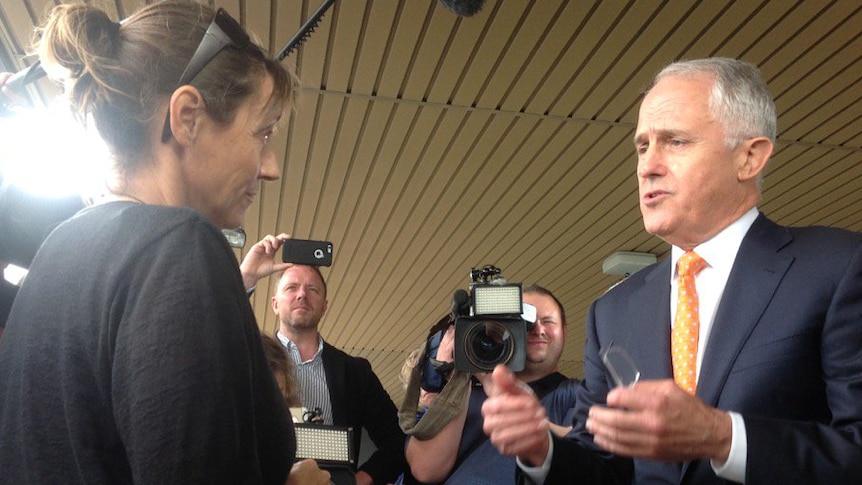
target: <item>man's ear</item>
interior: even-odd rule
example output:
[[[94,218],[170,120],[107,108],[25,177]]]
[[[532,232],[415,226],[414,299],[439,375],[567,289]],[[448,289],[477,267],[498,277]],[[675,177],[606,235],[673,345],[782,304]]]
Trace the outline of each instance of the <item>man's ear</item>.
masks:
[[[738,178],[740,182],[756,179],[761,172],[765,169],[766,165],[772,154],[773,150],[773,145],[770,139],[766,137],[756,137],[744,141],[741,148],[743,151],[740,155],[741,159],[738,168]]]
[[[197,135],[197,132],[200,128],[200,118],[205,112],[205,104],[202,96],[198,90],[194,87],[189,85],[184,85],[174,91],[169,102],[170,112],[170,125],[173,136],[179,144],[186,146],[190,145]]]

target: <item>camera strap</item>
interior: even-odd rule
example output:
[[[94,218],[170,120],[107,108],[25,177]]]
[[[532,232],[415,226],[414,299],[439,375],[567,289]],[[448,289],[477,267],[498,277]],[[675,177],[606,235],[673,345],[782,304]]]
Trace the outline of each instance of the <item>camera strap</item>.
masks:
[[[417,422],[416,417],[420,392],[420,384],[427,354],[427,338],[423,345],[422,356],[414,366],[411,372],[404,399],[399,410],[399,424],[403,431],[408,435],[420,440],[427,440],[432,438],[455,417],[460,413],[464,406],[467,398],[467,390],[470,385],[470,373],[455,370],[432,405]]]

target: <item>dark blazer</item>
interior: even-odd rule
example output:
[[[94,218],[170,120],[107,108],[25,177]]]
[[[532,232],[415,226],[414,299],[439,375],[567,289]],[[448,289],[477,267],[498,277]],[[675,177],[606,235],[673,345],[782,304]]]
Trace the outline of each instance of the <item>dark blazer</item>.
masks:
[[[744,238],[719,305],[705,351],[696,393],[709,406],[740,413],[745,423],[748,446],[746,480],[748,485],[767,484],[862,483],[862,234],[831,228],[788,228],[778,226],[760,214]],[[612,342],[627,349],[639,366],[642,380],[672,378],[670,355],[670,261],[665,260],[635,274],[592,304],[588,317],[584,367],[585,381],[578,394],[578,407],[571,441],[556,440],[551,472],[546,483],[715,484],[730,483],[715,476],[708,460],[680,463],[631,460],[584,452],[584,447],[594,446],[583,424],[590,405],[604,402],[610,385],[598,351]]]
[[[368,473],[373,479],[375,484],[385,484],[394,482],[407,466],[404,454],[405,436],[398,424],[397,408],[373,371],[369,362],[365,359],[351,356],[340,350],[324,342],[322,358],[331,400],[334,425],[354,427],[354,449],[358,449],[361,438],[361,429],[365,428],[378,450],[359,469]]]

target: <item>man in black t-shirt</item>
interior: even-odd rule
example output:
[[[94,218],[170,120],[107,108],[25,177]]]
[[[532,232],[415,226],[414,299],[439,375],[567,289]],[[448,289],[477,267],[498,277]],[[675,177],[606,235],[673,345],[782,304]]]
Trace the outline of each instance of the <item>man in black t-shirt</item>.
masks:
[[[484,420],[481,414],[481,405],[488,398],[482,385],[491,374],[474,374],[473,382],[460,413],[432,438],[424,441],[414,437],[409,440],[406,453],[412,477],[404,482],[434,483],[443,482],[450,484],[470,483],[475,484],[497,484],[514,483],[516,465],[514,458],[502,455],[490,442],[482,429]],[[578,380],[570,379],[557,371],[565,342],[566,326],[565,314],[562,303],[548,290],[536,284],[523,289],[524,302],[536,307],[536,322],[527,335],[527,361],[524,369],[516,376],[530,387],[544,406],[553,432],[563,437],[571,428]],[[453,361],[454,327],[450,326],[442,340],[436,358],[442,361]]]

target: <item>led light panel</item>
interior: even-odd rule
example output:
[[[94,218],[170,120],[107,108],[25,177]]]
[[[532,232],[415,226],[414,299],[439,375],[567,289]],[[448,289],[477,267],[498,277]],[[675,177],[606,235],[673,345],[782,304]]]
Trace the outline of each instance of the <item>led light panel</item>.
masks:
[[[337,464],[352,465],[355,461],[353,454],[351,437],[353,428],[322,425],[318,424],[295,423],[297,447],[296,455],[297,459],[311,458],[321,462]]]
[[[473,285],[474,315],[513,314],[522,314],[522,292],[520,284],[510,284],[506,285]]]

